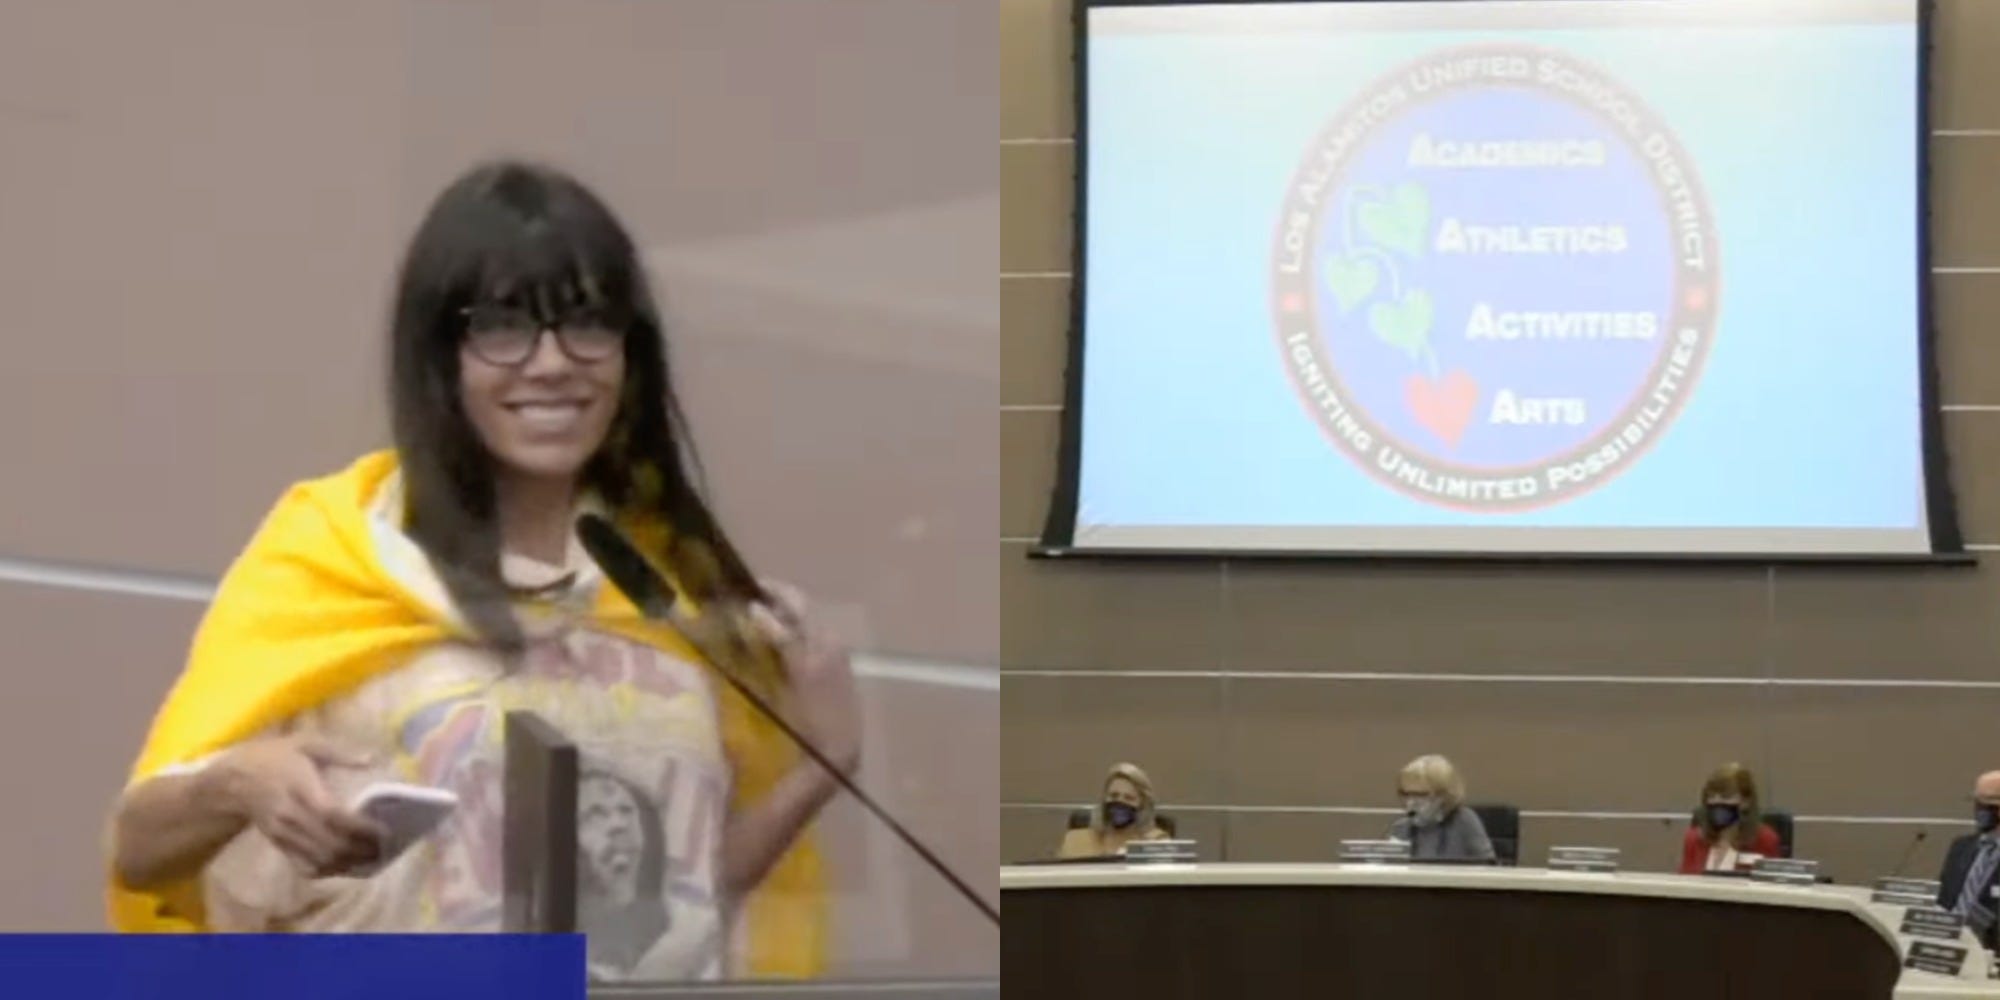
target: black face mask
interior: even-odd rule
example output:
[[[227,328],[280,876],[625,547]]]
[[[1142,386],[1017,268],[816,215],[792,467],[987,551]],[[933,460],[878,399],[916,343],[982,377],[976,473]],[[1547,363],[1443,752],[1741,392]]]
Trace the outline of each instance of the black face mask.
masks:
[[[1732,826],[1740,819],[1741,811],[1739,806],[1727,804],[1711,804],[1706,807],[1709,821],[1712,826],[1718,829],[1726,828]]]
[[[1974,818],[1976,828],[1982,833],[1992,832],[1996,827],[2000,827],[2000,806],[1981,803],[1975,805]]]
[[[1103,812],[1107,821],[1112,828],[1121,830],[1131,826],[1136,820],[1138,816],[1138,808],[1126,803],[1113,801],[1104,803]]]

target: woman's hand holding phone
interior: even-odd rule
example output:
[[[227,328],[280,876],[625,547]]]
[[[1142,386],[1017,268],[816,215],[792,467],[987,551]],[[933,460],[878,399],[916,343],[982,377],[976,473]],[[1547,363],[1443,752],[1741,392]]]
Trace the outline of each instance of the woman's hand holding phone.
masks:
[[[228,807],[265,836],[312,878],[345,875],[380,858],[386,830],[379,824],[343,806],[330,792],[322,769],[331,766],[362,767],[367,762],[311,737],[290,735],[259,738],[223,753],[212,765],[217,790]]]

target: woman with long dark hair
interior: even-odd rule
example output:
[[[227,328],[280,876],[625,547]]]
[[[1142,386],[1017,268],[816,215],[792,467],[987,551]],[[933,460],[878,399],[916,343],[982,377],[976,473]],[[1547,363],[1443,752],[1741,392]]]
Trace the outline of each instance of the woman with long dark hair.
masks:
[[[390,329],[394,448],[289,491],[227,574],[200,628],[185,671],[160,711],[114,819],[111,900],[114,924],[128,930],[499,930],[500,721],[504,712],[526,708],[555,723],[610,772],[658,774],[659,822],[670,825],[670,878],[696,906],[675,908],[676,924],[707,925],[718,953],[637,960],[634,978],[702,978],[726,970],[759,975],[812,975],[821,965],[824,901],[817,857],[803,831],[838,787],[835,777],[805,758],[716,672],[729,669],[851,772],[860,753],[848,659],[805,624],[797,596],[759,582],[700,493],[660,320],[631,239],[606,206],[575,180],[547,168],[503,162],[474,169],[441,194],[414,237],[403,264]],[[461,804],[440,831],[365,878],[342,877],[374,862],[382,831],[344,806],[357,787],[389,778],[452,790]],[[649,621],[598,572],[573,527],[585,512],[611,519],[672,583],[680,599],[672,625]]]

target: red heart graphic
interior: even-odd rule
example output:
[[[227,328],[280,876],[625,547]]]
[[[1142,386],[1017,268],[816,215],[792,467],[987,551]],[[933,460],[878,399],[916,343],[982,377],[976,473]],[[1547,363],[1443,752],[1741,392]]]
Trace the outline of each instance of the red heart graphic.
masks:
[[[1479,397],[1479,387],[1472,377],[1460,370],[1454,370],[1435,383],[1421,374],[1411,374],[1405,385],[1407,403],[1416,420],[1451,447],[1455,447],[1470,421]]]

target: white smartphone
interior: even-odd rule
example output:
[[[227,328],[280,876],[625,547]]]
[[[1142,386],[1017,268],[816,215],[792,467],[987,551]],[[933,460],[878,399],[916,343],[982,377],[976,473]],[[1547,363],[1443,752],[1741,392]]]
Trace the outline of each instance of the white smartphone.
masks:
[[[435,831],[456,808],[459,802],[457,796],[448,790],[427,786],[388,782],[367,785],[352,801],[351,809],[381,825],[386,832],[381,851],[376,860],[351,870],[348,874],[354,877],[370,877],[394,862],[403,852]]]

